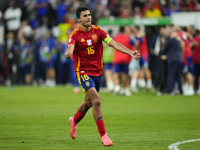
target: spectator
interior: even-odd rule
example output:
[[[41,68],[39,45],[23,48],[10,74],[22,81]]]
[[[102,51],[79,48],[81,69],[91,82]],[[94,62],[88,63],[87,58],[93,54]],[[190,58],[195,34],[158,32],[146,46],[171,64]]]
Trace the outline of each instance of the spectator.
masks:
[[[162,43],[161,41],[163,37],[164,39],[165,28],[163,27],[161,27],[158,34],[154,36],[150,42],[150,51],[152,55],[153,59],[152,58],[153,62],[153,65],[151,66],[155,67],[153,69],[153,76],[152,74],[153,81],[155,88],[160,87],[159,84],[160,83],[159,76],[160,69],[163,69],[160,66],[160,54],[162,47]],[[153,77],[154,75],[154,79]]]
[[[178,38],[177,34],[176,34],[172,25],[168,25],[166,28],[166,35],[168,36],[165,43],[161,53],[163,55],[166,55],[168,68],[167,79],[167,94],[169,95],[173,95],[175,94],[174,89],[174,78],[175,78],[178,84],[178,86],[180,94],[183,94],[182,88],[181,75],[180,71],[181,67],[182,58],[181,45],[180,43],[182,42],[180,38]],[[161,56],[163,57],[165,56]]]
[[[55,48],[55,45],[54,40],[50,35],[50,33],[48,29],[43,37],[42,36],[41,43],[38,50],[39,50],[39,56],[41,64],[40,67],[40,71],[42,79],[46,82],[46,86],[53,87],[55,87],[56,84],[55,79],[55,70],[54,65],[57,55]]]
[[[179,7],[180,11],[198,11],[198,4],[197,0],[181,0],[183,1],[179,1]]]
[[[38,39],[39,39],[44,36],[47,31],[49,30],[48,25],[48,17],[47,16],[43,16],[41,21],[39,22],[39,26],[36,28],[35,33],[35,38]]]
[[[143,15],[140,8],[138,7],[134,7],[133,16],[135,19],[142,18],[143,16]]]
[[[95,25],[96,23],[100,17],[102,17],[104,14],[105,9],[101,3],[97,3],[96,5],[97,6],[93,8],[95,9],[91,9],[91,12],[93,15],[92,23],[93,21]]]
[[[143,16],[145,16],[146,11],[150,9],[149,8],[151,2],[148,0],[146,0],[143,7],[141,9]]]
[[[66,4],[64,0],[59,0],[58,3],[56,11],[57,9],[57,22],[58,24],[63,22],[63,19],[66,13],[69,6]]]
[[[161,10],[160,0],[153,0],[153,4],[154,8],[159,9],[157,10]]]
[[[47,0],[37,0],[35,6],[35,8],[37,13],[37,17],[40,21],[42,18],[42,17],[46,16],[48,11],[48,5],[49,1]]]
[[[6,35],[6,39],[4,44],[3,47],[5,54],[5,61],[7,61],[3,63],[8,64],[8,66],[5,66],[5,69],[8,70],[8,80],[11,80],[8,82],[10,82],[14,84],[18,83],[17,82],[17,78],[18,68],[19,59],[17,53],[19,49],[18,48],[19,44],[17,40],[14,37],[14,33],[12,32],[10,32]]]
[[[120,13],[120,9],[121,5],[119,1],[117,0],[113,0],[108,2],[108,7],[112,16],[117,17],[118,17]]]
[[[28,25],[28,21],[27,20],[25,20],[21,22],[21,25],[18,33],[18,38],[17,39],[20,41],[24,38],[24,30],[26,28],[27,32],[30,32],[31,35],[32,30],[31,27]],[[30,30],[28,31],[28,30]],[[29,27],[28,26],[29,26]],[[28,28],[27,27],[28,27]],[[29,27],[30,27],[30,28]],[[29,28],[29,29],[28,29]],[[29,33],[28,34],[29,34]]]
[[[28,35],[24,36],[24,41],[23,45],[20,46],[20,71],[19,75],[20,81],[22,84],[30,85],[32,81],[31,68],[31,64],[33,60],[33,52],[34,48],[32,44],[31,43],[31,36],[26,36]]]
[[[169,2],[169,6],[166,6],[165,11],[165,15],[167,16],[171,16],[172,13],[176,13],[180,11],[176,8],[176,7],[175,3],[171,2],[170,4]]]
[[[21,23],[21,18],[22,12],[20,8],[18,7],[16,2],[14,1],[16,0],[11,0],[9,4],[9,6],[6,10],[4,14],[5,22],[6,20],[6,28],[7,32],[5,33],[12,32],[14,33],[14,38],[17,39],[18,31],[20,27]]]
[[[24,4],[24,6],[26,10],[26,15],[25,20],[30,20],[28,21],[35,19],[36,17],[36,11],[34,11],[35,6],[36,2],[36,0],[25,0],[23,6]]]
[[[129,3],[125,2],[121,4],[123,5],[120,7],[120,11],[119,16],[121,18],[127,18],[131,16],[131,9],[130,11],[131,8]]]
[[[145,12],[145,17],[148,18],[160,18],[162,15],[160,10],[156,8],[155,9],[153,3],[150,3],[148,7],[150,8]]]
[[[48,19],[48,25],[49,29],[50,29],[56,25],[57,23],[57,19],[56,18],[57,16],[56,9],[53,8],[51,3],[49,1],[48,5],[47,9],[48,7],[48,10],[46,15]]]
[[[59,41],[63,43],[67,44],[68,36],[68,32],[69,34],[71,27],[72,29],[72,25],[68,23],[69,18],[70,20],[70,16],[71,14],[70,13],[66,13],[64,17],[63,16],[63,20],[62,23],[58,24],[58,28],[60,29],[60,36],[58,38]]]
[[[132,6],[132,10],[136,9],[134,8],[137,7],[141,9],[139,10],[142,10],[145,4],[144,1],[138,0],[133,0],[131,4]]]
[[[159,96],[163,94],[161,93],[165,93],[167,90],[167,73],[168,71],[167,66],[168,68],[167,63],[167,61],[166,56],[162,54],[162,50],[165,43],[166,35],[164,30],[164,34],[160,41],[161,47],[161,49],[159,55],[159,68],[158,77],[155,82],[154,84],[155,88],[155,93],[158,89],[157,95]]]

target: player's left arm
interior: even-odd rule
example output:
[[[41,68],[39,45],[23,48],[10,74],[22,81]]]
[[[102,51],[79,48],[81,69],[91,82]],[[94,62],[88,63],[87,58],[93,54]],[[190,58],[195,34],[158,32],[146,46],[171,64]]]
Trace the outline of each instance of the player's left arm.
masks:
[[[131,56],[135,59],[138,60],[140,57],[140,53],[136,50],[134,50],[134,51],[117,42],[113,40],[112,40],[107,44],[112,47],[116,50],[123,53],[127,54]]]
[[[120,43],[119,43],[115,41],[110,37],[109,36],[104,30],[101,30],[101,31],[103,38],[102,38],[104,42],[108,45],[112,47],[116,50],[123,53],[127,54],[131,56],[135,59],[138,60],[140,57],[140,53],[136,50],[134,50],[134,51],[126,47]]]

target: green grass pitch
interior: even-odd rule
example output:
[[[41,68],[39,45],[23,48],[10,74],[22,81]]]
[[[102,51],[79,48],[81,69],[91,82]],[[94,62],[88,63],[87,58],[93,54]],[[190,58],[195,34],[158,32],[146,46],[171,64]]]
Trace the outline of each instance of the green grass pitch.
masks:
[[[70,127],[67,119],[75,114],[79,105],[84,100],[84,93],[82,92],[75,94],[72,87],[61,86],[54,88],[30,87],[16,86],[12,91],[7,87],[0,87],[0,150],[103,150],[107,149],[112,150],[168,150],[168,146],[173,143],[200,138],[200,96],[197,95],[188,97],[184,96],[162,96],[160,97],[150,92],[143,91],[137,94],[127,97],[119,95],[113,97],[112,93],[99,93],[102,101],[102,108],[106,130],[114,145],[110,147],[104,147],[101,142],[95,122],[93,118],[91,108],[88,112],[84,119],[79,124],[77,130],[77,138],[74,140],[71,139],[69,133]],[[200,150],[200,141],[199,141],[179,145],[179,150]]]

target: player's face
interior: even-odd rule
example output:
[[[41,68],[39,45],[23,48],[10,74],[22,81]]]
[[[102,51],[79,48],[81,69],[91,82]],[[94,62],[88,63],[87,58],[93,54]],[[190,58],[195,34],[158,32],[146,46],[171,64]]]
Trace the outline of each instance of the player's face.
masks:
[[[138,33],[137,27],[136,29],[134,26],[133,31],[133,33],[136,34]]]
[[[85,10],[87,11],[82,11],[80,15],[80,18],[78,20],[82,25],[86,27],[90,27],[91,25],[92,17],[91,19],[91,14],[89,10]]]
[[[130,36],[131,32],[131,30],[129,26],[125,26],[125,34],[129,36]]]
[[[165,31],[165,35],[168,36],[170,35],[170,31],[169,27],[166,27]]]

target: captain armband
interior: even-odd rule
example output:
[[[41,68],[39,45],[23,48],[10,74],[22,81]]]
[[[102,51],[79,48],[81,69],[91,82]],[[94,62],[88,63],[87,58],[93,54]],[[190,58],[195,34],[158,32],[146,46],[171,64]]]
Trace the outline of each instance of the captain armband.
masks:
[[[112,39],[111,37],[106,37],[104,40],[104,42],[108,45]]]

